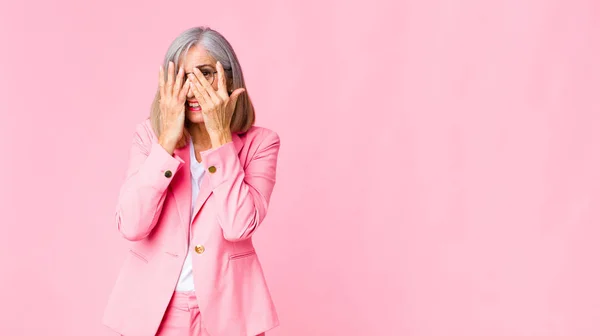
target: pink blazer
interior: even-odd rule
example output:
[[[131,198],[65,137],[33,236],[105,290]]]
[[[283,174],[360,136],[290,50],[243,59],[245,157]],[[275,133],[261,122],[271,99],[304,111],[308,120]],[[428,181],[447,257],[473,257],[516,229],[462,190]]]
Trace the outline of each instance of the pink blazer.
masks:
[[[233,142],[201,153],[202,161],[207,171],[201,184],[194,213],[191,214],[190,156],[188,147],[177,149],[172,157],[160,146],[148,120],[137,125],[131,149],[126,178],[120,190],[116,214],[117,229],[131,244],[105,309],[102,323],[124,336],[150,336],[156,333],[176,286],[188,248],[187,241],[191,234],[191,247],[195,251],[193,257],[194,283],[203,325],[211,336],[255,336],[276,326],[280,323],[251,238],[265,217],[276,177],[276,166],[280,142],[277,133],[266,128],[254,127],[244,134],[233,134]],[[190,229],[191,215],[194,223]]]

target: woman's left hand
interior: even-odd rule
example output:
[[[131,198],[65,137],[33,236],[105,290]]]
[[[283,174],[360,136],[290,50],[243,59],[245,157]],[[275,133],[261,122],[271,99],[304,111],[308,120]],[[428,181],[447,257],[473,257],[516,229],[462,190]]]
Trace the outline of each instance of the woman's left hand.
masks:
[[[210,83],[206,79],[199,69],[194,68],[194,73],[189,75],[192,84],[190,88],[201,107],[204,121],[207,130],[212,139],[221,138],[225,137],[231,139],[231,134],[230,125],[232,117],[239,95],[246,90],[243,88],[239,88],[229,95],[227,89],[225,72],[221,63],[217,61],[218,85],[218,89],[215,91]]]

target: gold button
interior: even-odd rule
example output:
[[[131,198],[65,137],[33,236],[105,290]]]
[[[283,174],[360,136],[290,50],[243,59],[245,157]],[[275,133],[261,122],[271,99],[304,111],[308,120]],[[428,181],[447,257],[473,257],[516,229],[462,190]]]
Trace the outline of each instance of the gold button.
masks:
[[[216,171],[216,167],[214,166],[210,166],[208,169],[210,173],[215,173]]]
[[[196,247],[195,245],[195,250],[198,254],[202,254],[205,250],[204,246],[202,245],[197,245]]]
[[[168,178],[172,177],[172,172],[170,170],[166,170],[168,171],[165,171],[164,176]]]

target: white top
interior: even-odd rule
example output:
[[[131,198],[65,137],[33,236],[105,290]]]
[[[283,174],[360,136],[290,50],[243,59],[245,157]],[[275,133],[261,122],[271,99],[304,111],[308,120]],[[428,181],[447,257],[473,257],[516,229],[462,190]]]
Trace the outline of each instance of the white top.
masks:
[[[204,176],[205,170],[202,164],[196,160],[195,153],[192,140],[190,143],[190,162],[191,182],[192,194],[191,213],[193,216],[193,211],[199,191],[200,185]],[[194,291],[194,286],[192,266],[192,262],[193,246],[190,244],[178,282],[176,287],[176,291]]]

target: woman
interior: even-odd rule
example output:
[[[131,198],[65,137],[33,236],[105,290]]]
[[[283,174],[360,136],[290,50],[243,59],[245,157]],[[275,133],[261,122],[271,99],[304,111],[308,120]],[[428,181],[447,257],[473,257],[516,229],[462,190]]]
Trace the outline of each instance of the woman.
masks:
[[[187,30],[175,39],[168,50],[159,74],[159,88],[153,103],[150,118],[137,125],[131,148],[126,178],[120,190],[116,215],[118,230],[132,243],[110,297],[103,319],[104,324],[124,336],[175,335],[248,336],[260,335],[278,325],[278,318],[251,238],[265,217],[275,181],[277,160],[280,143],[278,135],[270,130],[253,126],[255,118],[253,106],[247,93],[240,65],[232,47],[221,34],[208,28],[199,27]]]

